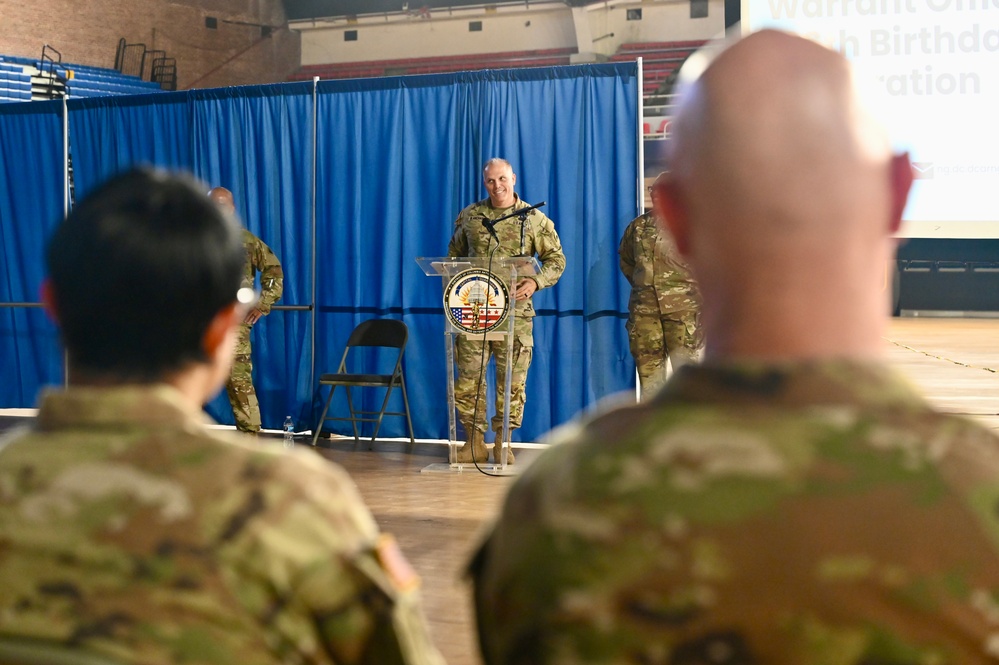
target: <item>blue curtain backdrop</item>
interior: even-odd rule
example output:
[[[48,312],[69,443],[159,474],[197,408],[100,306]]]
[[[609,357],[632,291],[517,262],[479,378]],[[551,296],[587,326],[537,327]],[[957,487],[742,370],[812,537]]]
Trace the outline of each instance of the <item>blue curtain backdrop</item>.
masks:
[[[133,166],[142,164],[191,171],[193,167],[193,152],[190,93],[185,92],[132,96],[117,96],[72,100],[68,102],[71,159],[73,163],[76,198],[80,199],[105,180]]]
[[[46,239],[62,215],[64,202],[63,111],[61,102],[40,102],[30,104],[12,103],[0,105],[0,303],[36,303],[39,299],[39,289],[45,274],[44,251]],[[33,406],[42,386],[62,383],[63,364],[56,329],[41,309],[0,307],[0,408]]]
[[[285,276],[281,305],[309,305],[312,301],[312,187],[313,99],[311,82],[260,87],[192,91],[194,172],[202,181],[232,190],[236,206],[245,225],[274,251],[281,261]],[[291,415],[299,430],[311,427],[312,361],[312,314],[310,310],[274,311],[255,325],[252,333],[254,380],[265,428],[279,428],[286,415]],[[224,392],[207,409],[220,422],[233,423],[233,415]]]
[[[406,368],[418,436],[447,437],[441,281],[424,276],[413,258],[445,254],[454,219],[464,206],[485,196],[480,167],[491,156],[510,159],[518,176],[517,191],[527,202],[549,201],[545,211],[555,221],[569,265],[558,285],[535,296],[535,355],[527,386],[528,402],[520,439],[533,440],[607,394],[635,385],[624,325],[627,306],[626,284],[617,269],[616,245],[625,224],[636,215],[637,149],[637,78],[635,64],[515,70],[320,83],[318,105],[317,248],[328,270],[320,270],[317,292],[317,368],[332,372],[352,327],[368,317],[403,318],[411,332]],[[386,421],[384,435],[402,435],[402,421]]]
[[[637,214],[637,67],[630,63],[319,83],[315,104],[310,83],[69,101],[69,125],[77,194],[82,197],[104,179],[137,163],[189,170],[208,183],[229,187],[247,227],[265,240],[283,261],[286,275],[283,305],[315,306],[316,342],[313,349],[310,311],[276,311],[254,333],[255,380],[261,400],[265,427],[276,427],[290,413],[302,429],[312,426],[319,400],[312,377],[336,369],[348,334],[359,321],[373,317],[403,318],[411,330],[406,366],[417,436],[446,437],[444,340],[440,280],[424,277],[414,258],[444,254],[456,215],[466,204],[484,197],[480,167],[487,158],[500,155],[513,162],[522,199],[548,202],[545,212],[555,220],[569,263],[561,282],[536,296],[535,354],[528,384],[528,405],[519,439],[534,439],[611,392],[634,387],[634,373],[624,328],[628,287],[617,271],[616,245],[625,224]],[[61,203],[61,130],[58,108],[31,104],[38,113],[0,111],[0,176],[8,190],[33,194],[0,200],[5,262],[1,298],[24,300],[41,279],[41,250]],[[57,383],[61,359],[50,343],[32,359],[24,344],[33,328],[4,314],[8,332],[19,340],[13,354],[24,367],[17,372],[4,370],[4,406],[28,406],[39,383]],[[233,422],[224,397],[208,408],[219,420]],[[22,137],[39,132],[55,147],[39,150]],[[403,422],[393,418],[381,430],[385,436],[403,435]],[[316,293],[312,293],[313,252],[317,252]],[[313,231],[313,172],[316,178],[316,227]],[[319,161],[313,171],[313,145]],[[374,395],[364,405],[377,406]]]

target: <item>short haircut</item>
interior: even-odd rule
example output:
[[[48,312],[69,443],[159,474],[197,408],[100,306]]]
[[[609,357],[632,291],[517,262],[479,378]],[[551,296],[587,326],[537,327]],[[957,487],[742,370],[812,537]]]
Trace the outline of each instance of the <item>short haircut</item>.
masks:
[[[207,361],[201,342],[210,322],[225,306],[235,302],[246,260],[238,222],[220,211],[193,179],[139,168],[111,179],[85,198],[60,225],[48,245],[48,268],[63,340],[73,369],[92,375],[145,383],[159,380],[190,363]]]
[[[505,159],[497,157],[493,157],[486,161],[482,168],[483,174],[491,167],[497,165],[504,165],[508,167],[513,171],[513,167],[509,161]]]

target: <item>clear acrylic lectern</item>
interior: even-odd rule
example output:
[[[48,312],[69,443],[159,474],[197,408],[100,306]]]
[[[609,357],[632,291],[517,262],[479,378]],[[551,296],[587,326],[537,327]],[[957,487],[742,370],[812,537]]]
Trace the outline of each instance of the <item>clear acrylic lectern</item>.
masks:
[[[442,278],[443,288],[444,335],[447,369],[447,396],[449,408],[448,464],[432,464],[422,471],[460,471],[475,464],[462,464],[457,462],[458,445],[455,400],[455,340],[457,335],[464,335],[478,340],[500,341],[508,346],[506,367],[496,367],[498,391],[501,373],[506,379],[501,383],[505,394],[502,435],[495,445],[500,447],[499,464],[485,462],[478,465],[494,472],[508,473],[507,452],[510,441],[509,413],[514,335],[515,303],[513,297],[516,282],[523,277],[537,274],[541,268],[535,257],[496,257],[491,260],[486,257],[421,257],[416,259],[426,275]],[[481,406],[483,413],[488,414],[488,403]]]

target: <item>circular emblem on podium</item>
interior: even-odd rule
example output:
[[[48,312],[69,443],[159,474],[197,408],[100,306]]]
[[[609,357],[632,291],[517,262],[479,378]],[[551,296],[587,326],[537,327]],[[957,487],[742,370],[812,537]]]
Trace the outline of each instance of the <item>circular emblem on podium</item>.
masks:
[[[509,315],[510,301],[508,290],[504,282],[495,275],[483,269],[473,268],[458,273],[450,281],[445,289],[444,302],[445,313],[450,323],[461,331],[468,333],[482,333],[498,329]]]

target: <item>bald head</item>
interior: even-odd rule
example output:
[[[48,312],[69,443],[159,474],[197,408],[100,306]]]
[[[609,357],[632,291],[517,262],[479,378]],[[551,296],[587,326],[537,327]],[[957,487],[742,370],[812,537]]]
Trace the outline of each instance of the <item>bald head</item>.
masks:
[[[741,317],[746,302],[764,301],[816,321],[807,303],[816,293],[849,290],[878,289],[892,234],[897,229],[911,177],[907,157],[893,158],[887,136],[860,101],[849,64],[842,56],[808,40],[777,31],[762,31],[743,39],[721,53],[698,80],[685,89],[673,125],[669,178],[662,185],[663,215],[702,284],[706,305],[715,299],[715,325],[723,325],[726,318]]]
[[[886,135],[860,103],[848,62],[838,54],[808,40],[780,32],[762,30],[727,48],[683,95],[673,126],[670,167],[687,192],[692,212],[701,224],[725,224],[726,237],[776,234],[777,238],[759,238],[767,244],[791,234],[840,232],[846,224],[865,225],[867,221],[880,220],[879,230],[884,231],[890,214],[889,166],[892,158]]]
[[[229,214],[233,214],[235,211],[234,199],[232,193],[228,189],[221,187],[216,187],[208,192],[209,198],[221,209]]]

